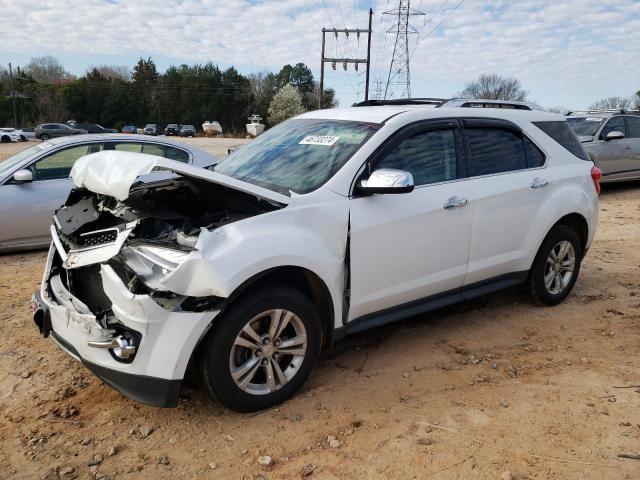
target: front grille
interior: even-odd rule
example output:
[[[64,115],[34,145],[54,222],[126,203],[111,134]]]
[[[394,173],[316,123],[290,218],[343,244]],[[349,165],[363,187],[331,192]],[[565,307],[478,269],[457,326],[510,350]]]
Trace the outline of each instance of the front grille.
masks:
[[[92,266],[83,267],[66,271],[69,273],[69,289],[72,294],[88,306],[91,311],[96,315],[110,309],[112,304],[104,291],[100,271],[100,265],[90,265]]]
[[[78,238],[78,246],[82,247],[86,247],[97,246],[114,242],[116,241],[118,234],[118,229],[108,229],[110,230],[105,230],[85,233],[80,235]]]

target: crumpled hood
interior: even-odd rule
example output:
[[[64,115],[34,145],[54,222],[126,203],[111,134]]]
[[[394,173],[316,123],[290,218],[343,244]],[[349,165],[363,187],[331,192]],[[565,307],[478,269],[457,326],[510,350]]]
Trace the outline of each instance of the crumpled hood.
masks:
[[[76,161],[71,171],[71,175],[77,188],[85,188],[93,192],[111,196],[121,201],[127,199],[131,187],[139,176],[149,174],[155,169],[170,171],[183,176],[201,179],[229,187],[242,192],[254,195],[263,199],[281,204],[287,204],[291,201],[288,196],[199,167],[190,165],[161,157],[147,154],[111,150],[98,152],[84,156]]]

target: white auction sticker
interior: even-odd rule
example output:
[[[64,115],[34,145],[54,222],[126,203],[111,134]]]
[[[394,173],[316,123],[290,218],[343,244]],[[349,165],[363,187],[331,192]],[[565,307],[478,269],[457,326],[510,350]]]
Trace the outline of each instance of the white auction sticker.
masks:
[[[307,136],[300,141],[299,144],[310,145],[318,145],[331,146],[337,142],[340,137],[336,136]]]

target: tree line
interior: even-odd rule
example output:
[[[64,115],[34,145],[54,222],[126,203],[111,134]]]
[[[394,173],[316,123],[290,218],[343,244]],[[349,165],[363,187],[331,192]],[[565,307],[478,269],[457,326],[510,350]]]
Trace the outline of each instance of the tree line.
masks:
[[[72,76],[58,60],[51,56],[35,57],[25,66],[15,68],[11,79],[7,69],[0,67],[0,126],[13,125],[12,91],[15,98],[18,126],[31,126],[46,122],[65,122],[71,119],[81,122],[92,122],[118,129],[126,125],[142,126],[148,123],[166,124],[172,123],[200,125],[207,120],[218,120],[226,132],[243,133],[248,116],[256,112],[270,126],[301,112],[318,108],[319,98],[319,86],[310,69],[303,63],[283,66],[277,73],[267,71],[243,75],[233,67],[222,69],[213,63],[172,66],[161,74],[151,58],[141,58],[133,68],[119,65],[100,65],[91,67],[80,77]],[[457,93],[458,97],[529,101],[529,93],[517,78],[482,73],[479,78],[466,84],[463,90]],[[640,90],[630,97],[608,97],[592,103],[590,109],[620,108],[625,109],[640,108]],[[324,91],[322,109],[337,106],[334,89],[329,88]],[[571,108],[556,106],[548,110],[566,114]]]
[[[72,76],[56,58],[48,56],[32,58],[28,65],[15,68],[11,79],[8,69],[0,68],[0,126],[13,125],[12,91],[15,97],[18,125],[24,127],[46,122],[65,122],[71,119],[81,122],[91,122],[118,129],[125,125],[143,126],[148,123],[166,124],[172,123],[200,125],[207,120],[219,121],[226,132],[243,133],[248,116],[255,113],[261,116],[269,123],[269,107],[278,91],[288,84],[294,87],[303,111],[318,108],[319,87],[310,69],[304,64],[286,65],[276,73],[266,71],[247,75],[240,74],[233,66],[223,70],[211,62],[205,64],[172,66],[161,74],[151,58],[141,58],[133,68],[115,65],[102,65],[90,67],[83,76]],[[323,108],[336,106],[335,91],[329,87],[324,93]]]

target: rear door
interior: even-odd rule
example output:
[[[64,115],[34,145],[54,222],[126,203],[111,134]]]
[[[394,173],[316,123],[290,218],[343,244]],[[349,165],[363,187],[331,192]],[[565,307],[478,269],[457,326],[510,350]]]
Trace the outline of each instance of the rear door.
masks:
[[[627,128],[627,137],[629,145],[628,147],[631,154],[631,160],[629,166],[635,176],[640,175],[640,116],[626,116]]]
[[[15,246],[44,245],[50,241],[49,231],[52,217],[55,210],[65,203],[70,191],[75,186],[69,176],[72,167],[76,160],[84,155],[100,151],[103,147],[103,143],[93,143],[74,146],[57,150],[46,155],[25,168],[31,171],[34,181],[16,185],[12,180],[0,186],[0,217],[4,226],[0,231],[0,246]]]
[[[463,130],[467,151],[470,192],[470,201],[473,211],[472,229],[468,270],[464,285],[469,285],[522,271],[529,254],[524,248],[531,223],[536,216],[550,182],[545,167],[545,155],[535,143],[525,136],[519,127],[507,121],[495,119],[464,119]]]

